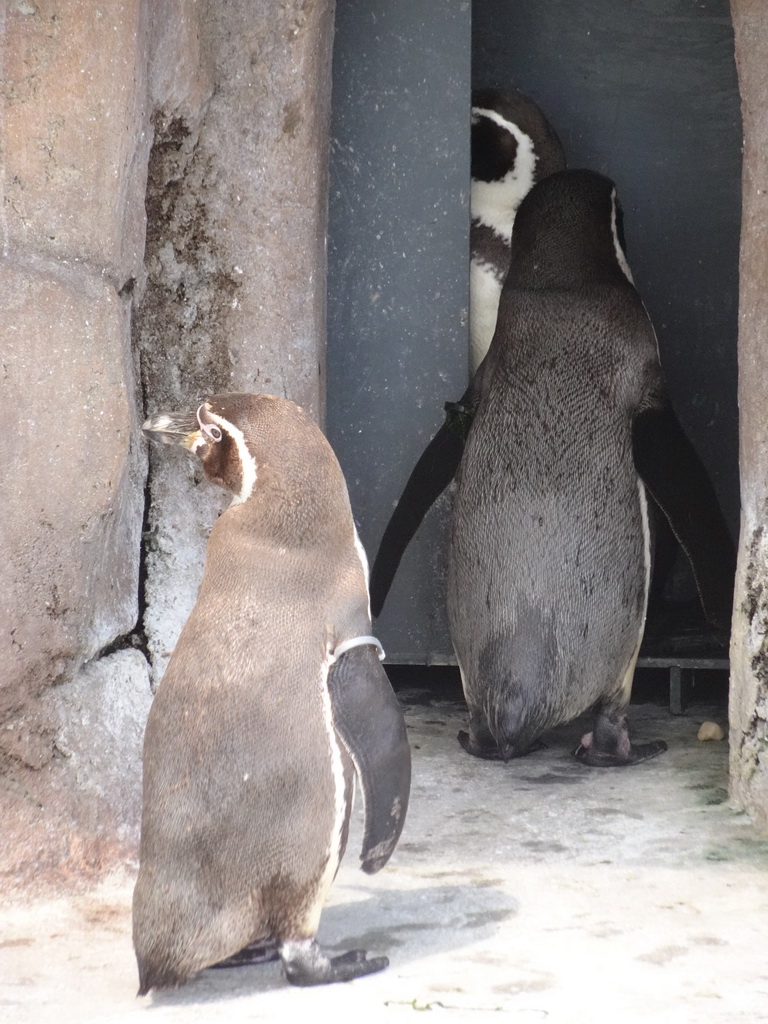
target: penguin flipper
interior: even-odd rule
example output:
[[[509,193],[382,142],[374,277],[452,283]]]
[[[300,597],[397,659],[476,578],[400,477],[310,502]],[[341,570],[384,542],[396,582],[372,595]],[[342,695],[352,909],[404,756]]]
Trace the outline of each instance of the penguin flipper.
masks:
[[[446,419],[420,457],[411,473],[400,498],[383,534],[370,576],[371,611],[374,618],[380,614],[404,552],[430,508],[454,478],[460,464],[467,438],[492,365],[491,349],[479,366],[467,389],[458,401],[445,403]]]
[[[638,413],[633,420],[632,434],[634,461],[638,473],[652,497],[667,518],[692,567],[700,599],[706,618],[712,625],[725,629],[730,627],[736,560],[735,547],[709,477],[699,457],[671,407],[666,404],[659,408],[654,408]]]
[[[404,824],[410,791],[411,757],[403,713],[373,646],[360,646],[350,650],[340,656],[329,672],[328,685],[335,728],[353,762],[363,794],[365,813],[365,828],[361,855],[362,869],[367,873],[374,873],[384,866],[395,848]]]
[[[414,467],[383,534],[370,576],[371,609],[374,618],[380,614],[404,552],[431,506],[450,483],[458,468],[464,448],[465,439],[451,426],[450,414],[432,439]]]

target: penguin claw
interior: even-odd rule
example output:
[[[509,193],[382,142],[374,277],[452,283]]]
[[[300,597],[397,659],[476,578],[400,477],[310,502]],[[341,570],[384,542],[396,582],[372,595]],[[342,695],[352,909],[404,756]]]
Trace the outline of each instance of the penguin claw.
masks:
[[[595,767],[620,767],[631,766],[654,757],[668,749],[666,742],[660,740],[645,744],[633,745],[630,749],[628,754],[608,753],[596,749],[592,746],[581,743],[573,752],[573,756],[583,764]]]

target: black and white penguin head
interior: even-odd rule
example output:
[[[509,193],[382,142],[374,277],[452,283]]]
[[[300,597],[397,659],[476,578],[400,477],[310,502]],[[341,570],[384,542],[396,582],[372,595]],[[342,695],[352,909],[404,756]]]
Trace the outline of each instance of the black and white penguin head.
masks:
[[[510,276],[518,286],[537,287],[564,287],[586,281],[606,283],[612,280],[633,282],[625,251],[622,213],[614,182],[602,175],[588,170],[567,170],[548,177],[537,184],[521,204],[516,219],[513,237]]]
[[[565,158],[559,139],[535,103],[520,93],[486,89],[473,92],[471,118],[471,217],[509,242],[516,209],[536,181],[565,167]]]
[[[487,353],[495,330],[501,289],[509,267],[511,240],[516,212],[523,198],[538,180],[565,167],[564,153],[558,137],[534,102],[520,93],[486,89],[473,92],[471,135],[470,319],[470,369],[473,374]]]

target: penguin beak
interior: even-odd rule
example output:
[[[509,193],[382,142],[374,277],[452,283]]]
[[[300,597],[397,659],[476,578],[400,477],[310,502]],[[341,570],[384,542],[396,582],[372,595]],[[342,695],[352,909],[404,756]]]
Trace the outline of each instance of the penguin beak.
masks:
[[[199,442],[203,440],[195,412],[179,412],[177,413],[164,413],[147,419],[142,426],[143,433],[152,440],[157,440],[167,444],[178,444],[194,452]]]

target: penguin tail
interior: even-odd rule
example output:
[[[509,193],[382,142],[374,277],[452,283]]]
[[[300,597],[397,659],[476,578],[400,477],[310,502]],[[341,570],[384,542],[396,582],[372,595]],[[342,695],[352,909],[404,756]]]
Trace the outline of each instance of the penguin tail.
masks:
[[[488,730],[499,750],[499,756],[504,762],[541,748],[539,738],[544,731],[559,720],[560,689],[553,675],[553,668],[558,662],[558,647],[555,624],[551,612],[519,599],[515,608],[516,620],[515,628],[501,631],[487,641],[480,652],[477,676],[483,683],[480,689]]]
[[[548,726],[548,718],[529,687],[507,677],[493,695],[487,708],[488,732],[495,743],[498,758],[505,763],[538,750],[544,746],[538,738]]]
[[[516,756],[516,749],[511,743],[502,743],[498,745],[501,759],[505,764],[507,763]]]
[[[138,960],[139,978],[139,987],[137,995],[142,996],[146,995],[153,989],[162,989],[177,988],[187,980],[187,976],[182,976],[176,971],[166,965],[145,960]]]

